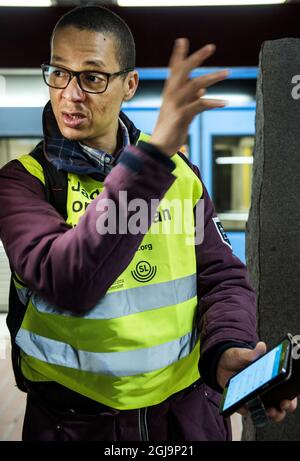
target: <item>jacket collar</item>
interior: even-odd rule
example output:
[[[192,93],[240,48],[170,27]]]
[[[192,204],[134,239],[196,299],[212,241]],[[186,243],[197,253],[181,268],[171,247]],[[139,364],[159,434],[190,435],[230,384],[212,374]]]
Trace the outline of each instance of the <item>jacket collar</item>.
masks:
[[[61,134],[52,109],[50,100],[46,105],[43,112],[44,151],[46,157],[57,169],[72,172],[78,174],[90,174],[99,173],[99,167],[87,154],[80,146],[78,142],[69,140],[67,139]],[[140,134],[140,132],[126,115],[122,112],[120,112],[119,116],[127,128],[131,145],[132,144],[136,144]],[[119,156],[121,151],[115,155],[115,161]]]

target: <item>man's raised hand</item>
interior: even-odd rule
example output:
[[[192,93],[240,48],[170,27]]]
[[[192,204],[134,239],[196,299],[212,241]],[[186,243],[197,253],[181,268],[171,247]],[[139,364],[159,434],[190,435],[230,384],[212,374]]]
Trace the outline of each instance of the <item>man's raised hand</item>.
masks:
[[[165,84],[163,92],[163,100],[158,119],[152,135],[148,141],[170,156],[177,152],[184,143],[186,139],[189,125],[197,114],[206,110],[223,107],[228,103],[223,100],[209,99],[203,98],[206,88],[225,79],[228,75],[228,71],[219,71],[190,79],[190,74],[194,69],[198,67],[215,52],[215,45],[211,44],[205,46],[188,56],[189,48],[189,41],[185,38],[181,38],[176,40],[169,63],[170,75]]]

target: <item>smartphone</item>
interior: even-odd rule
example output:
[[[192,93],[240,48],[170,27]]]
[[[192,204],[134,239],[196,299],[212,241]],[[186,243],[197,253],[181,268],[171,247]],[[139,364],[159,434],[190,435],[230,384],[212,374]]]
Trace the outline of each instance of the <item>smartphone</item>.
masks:
[[[220,404],[220,414],[225,417],[229,416],[246,403],[251,400],[256,396],[264,396],[275,387],[289,379],[291,372],[291,359],[292,345],[290,339],[286,338],[271,350],[262,356],[229,379],[225,387]]]

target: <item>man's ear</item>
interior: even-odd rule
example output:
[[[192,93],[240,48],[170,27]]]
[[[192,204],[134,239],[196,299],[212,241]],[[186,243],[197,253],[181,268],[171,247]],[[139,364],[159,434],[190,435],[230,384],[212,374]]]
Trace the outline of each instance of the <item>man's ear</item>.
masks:
[[[125,101],[129,101],[134,95],[136,91],[138,86],[139,80],[138,72],[135,70],[130,72],[126,78],[125,85],[125,94],[123,100]]]

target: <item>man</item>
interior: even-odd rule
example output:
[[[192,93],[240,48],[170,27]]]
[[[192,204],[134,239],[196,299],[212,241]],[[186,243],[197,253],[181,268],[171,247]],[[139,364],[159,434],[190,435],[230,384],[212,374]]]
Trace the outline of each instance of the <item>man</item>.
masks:
[[[32,154],[11,162],[2,169],[0,180],[0,234],[13,271],[8,322],[12,336],[14,368],[19,387],[28,392],[23,440],[230,440],[230,423],[218,415],[219,393],[229,377],[266,351],[264,343],[257,343],[255,328],[255,300],[244,265],[233,255],[229,244],[217,229],[214,208],[196,169],[178,152],[186,137],[188,127],[196,114],[204,110],[224,106],[225,102],[201,98],[207,87],[226,78],[227,72],[217,72],[190,80],[188,74],[214,52],[214,45],[209,45],[188,56],[188,40],[177,39],[170,61],[171,74],[164,88],[163,101],[156,127],[151,137],[141,134],[120,110],[122,102],[132,99],[138,85],[133,38],[126,24],[109,10],[99,7],[83,7],[71,11],[60,19],[53,32],[50,64],[43,65],[44,80],[50,88],[50,100],[43,113],[44,141]],[[164,203],[172,199],[187,200],[193,205],[184,217],[182,233],[164,234]],[[140,219],[150,218],[144,231],[131,232],[136,201],[147,205]],[[270,416],[278,421],[295,408],[295,402],[284,401],[281,412],[270,408]],[[59,182],[66,177],[67,190],[61,210],[53,196],[65,192]],[[197,218],[199,209],[204,222],[204,241],[197,242],[200,224]],[[107,232],[113,216],[118,216],[114,231]],[[50,170],[56,177],[52,186],[47,176]],[[173,218],[173,211],[168,210],[167,217]]]

